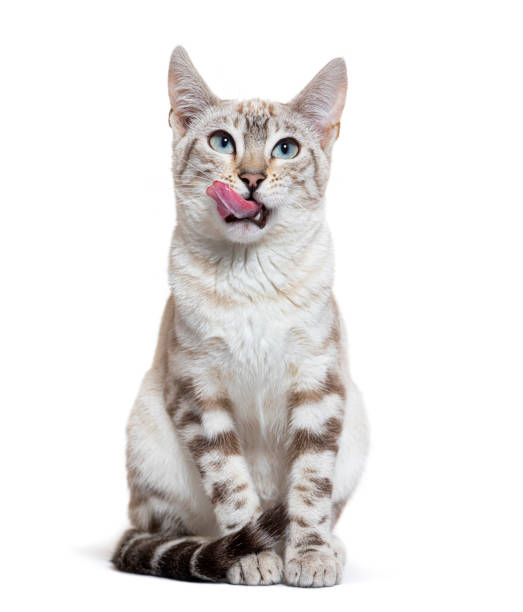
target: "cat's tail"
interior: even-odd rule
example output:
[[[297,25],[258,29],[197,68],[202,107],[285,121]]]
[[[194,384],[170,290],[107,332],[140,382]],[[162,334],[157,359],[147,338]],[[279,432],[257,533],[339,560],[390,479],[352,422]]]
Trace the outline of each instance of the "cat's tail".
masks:
[[[144,574],[189,581],[220,581],[225,578],[227,570],[243,556],[272,548],[284,534],[288,521],[285,505],[281,505],[264,512],[255,522],[246,525],[238,531],[214,540],[210,538],[194,536],[183,536],[179,537],[148,533],[131,529],[124,534],[115,551],[112,561],[118,570],[131,573]]]

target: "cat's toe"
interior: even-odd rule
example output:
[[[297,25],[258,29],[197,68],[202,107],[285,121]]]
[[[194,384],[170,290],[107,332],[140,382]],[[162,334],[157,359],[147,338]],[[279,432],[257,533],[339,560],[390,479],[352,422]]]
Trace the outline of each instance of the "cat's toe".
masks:
[[[241,577],[242,579],[241,570],[241,566],[239,561],[233,564],[227,571],[227,581],[232,584],[241,584]]]
[[[314,550],[303,553],[297,553],[287,560],[285,564],[285,577],[287,584],[292,586],[307,587],[323,587],[332,586],[341,582],[343,571],[343,567],[341,562],[333,552],[323,552]]]
[[[229,582],[233,584],[254,585],[267,585],[279,583],[281,581],[283,566],[281,558],[273,551],[268,550],[257,554],[253,554],[243,557],[230,568],[227,573],[227,578]]]
[[[261,552],[257,555],[258,559],[258,567],[260,572],[261,578],[260,584],[267,585],[280,583],[282,578],[283,570],[283,563],[281,557],[271,550]]]

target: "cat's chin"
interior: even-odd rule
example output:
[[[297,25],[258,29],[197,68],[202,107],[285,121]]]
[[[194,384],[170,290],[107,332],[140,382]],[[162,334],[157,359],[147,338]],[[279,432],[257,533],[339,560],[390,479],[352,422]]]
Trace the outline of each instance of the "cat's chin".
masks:
[[[221,228],[227,239],[233,242],[242,243],[246,244],[255,242],[261,238],[268,230],[271,224],[273,212],[265,207],[261,208],[258,219],[247,219],[227,218],[223,219]]]

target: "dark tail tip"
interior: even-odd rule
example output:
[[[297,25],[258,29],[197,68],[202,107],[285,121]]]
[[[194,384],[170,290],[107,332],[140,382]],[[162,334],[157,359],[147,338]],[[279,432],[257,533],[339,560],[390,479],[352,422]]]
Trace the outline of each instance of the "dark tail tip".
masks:
[[[288,523],[287,511],[285,505],[280,505],[266,511],[253,523],[249,523],[237,532],[223,537],[203,547],[199,553],[195,564],[195,568],[199,576],[208,580],[220,580],[224,578],[228,569],[237,561],[244,556],[271,548],[283,537]]]

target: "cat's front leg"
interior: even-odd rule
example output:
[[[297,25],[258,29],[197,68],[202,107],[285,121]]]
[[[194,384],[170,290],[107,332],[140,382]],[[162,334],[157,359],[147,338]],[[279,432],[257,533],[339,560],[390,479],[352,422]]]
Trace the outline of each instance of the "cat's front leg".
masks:
[[[196,391],[194,382],[187,379],[178,379],[175,383],[167,408],[199,471],[205,491],[213,505],[217,522],[222,535],[236,532],[248,523],[257,519],[261,513],[260,501],[252,481],[246,461],[242,454],[240,440],[234,425],[232,404],[226,396],[204,397]],[[242,558],[229,569],[227,576],[230,583],[253,585],[279,583],[282,576],[282,563],[280,558],[273,550],[266,550],[257,554],[253,553]]]
[[[196,391],[195,382],[189,379],[177,379],[174,384],[174,388],[170,400],[166,402],[168,412],[171,416],[178,431],[194,461],[202,479],[203,486],[213,506],[215,515],[221,534],[225,535],[237,531],[249,522],[255,520],[261,513],[261,505],[250,475],[247,464],[242,454],[240,441],[232,418],[232,406],[230,400],[224,396],[204,397]]]
[[[340,376],[336,373],[329,373],[322,385],[314,389],[297,389],[290,395],[289,402],[290,459],[291,463],[288,509],[290,519],[285,550],[284,572],[287,583],[294,586],[313,587],[331,586],[341,581],[343,569],[342,556],[333,544],[331,531],[333,476],[339,438],[342,430],[345,398],[345,390]]]

